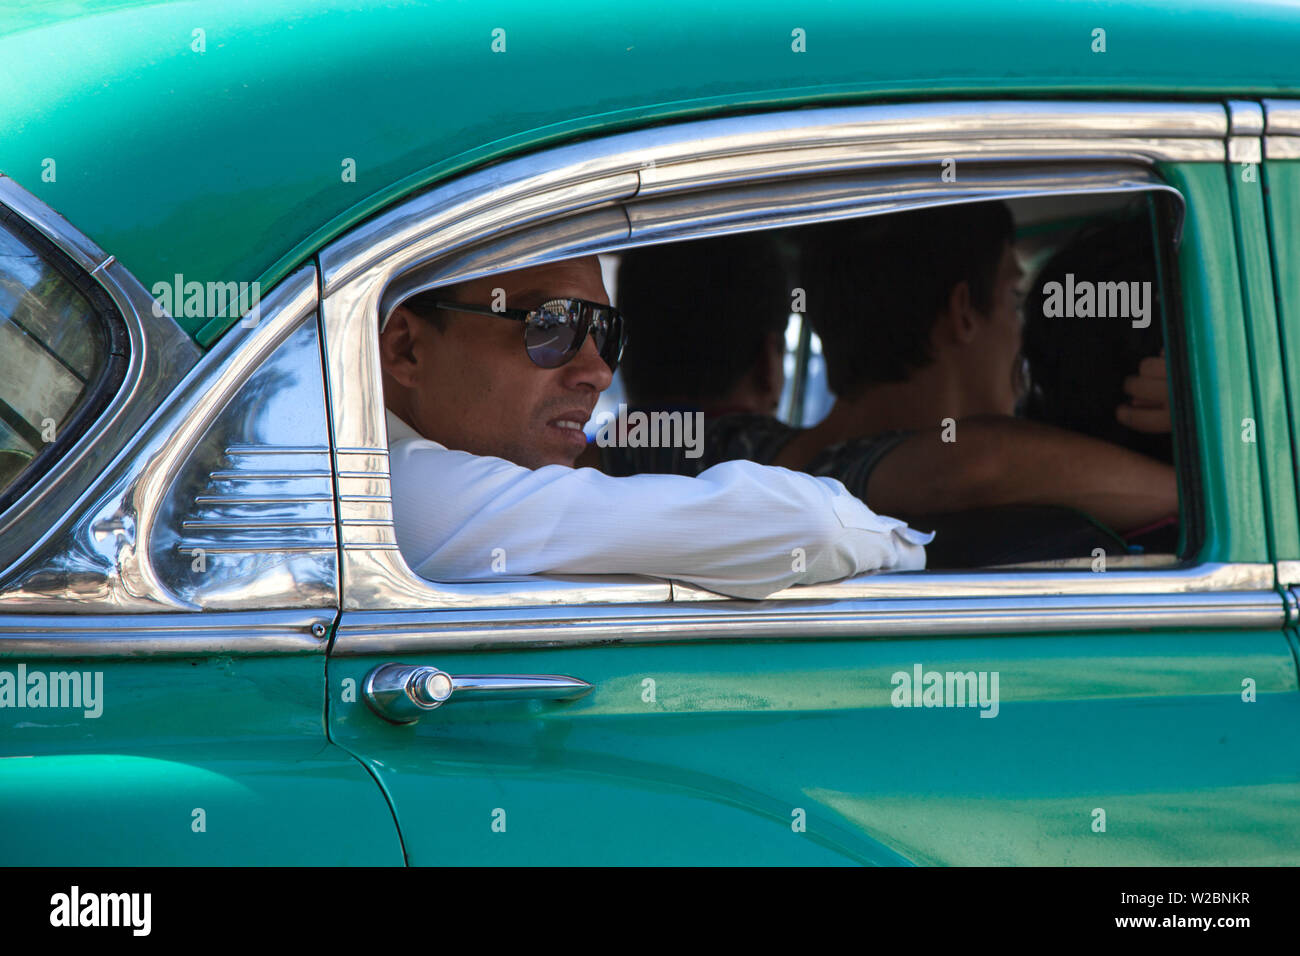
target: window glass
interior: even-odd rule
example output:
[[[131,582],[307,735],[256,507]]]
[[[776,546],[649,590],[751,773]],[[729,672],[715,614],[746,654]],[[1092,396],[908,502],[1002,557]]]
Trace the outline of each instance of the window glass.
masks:
[[[630,321],[623,369],[637,372],[638,404],[648,407],[702,407],[712,430],[705,457],[691,461],[671,449],[656,454],[601,451],[613,474],[636,470],[691,471],[717,460],[741,456],[839,478],[872,507],[939,535],[930,551],[933,568],[986,567],[1043,563],[1094,571],[1100,555],[1113,567],[1173,564],[1185,516],[1178,514],[1169,383],[1178,375],[1176,356],[1165,353],[1167,324],[1178,315],[1175,285],[1171,281],[1173,215],[1150,195],[1129,193],[1051,197],[950,206],[767,231],[745,245],[710,239],[628,250],[612,271],[624,281],[624,263],[647,262],[614,295]],[[824,423],[840,389],[850,396],[822,446],[804,448],[799,462],[779,457],[791,435]],[[1002,488],[981,488],[986,460],[971,452],[982,445],[1014,451]],[[780,334],[779,399],[767,413],[774,376],[764,372],[764,340]],[[1157,504],[1118,501],[1129,486],[1161,489]],[[893,457],[893,477],[874,481],[875,472]],[[960,282],[967,315],[961,318],[952,293]],[[862,422],[863,433],[844,433],[844,423]],[[1129,483],[1114,478],[1117,468],[1133,472]]]
[[[1180,488],[1196,488],[1195,475],[1177,476],[1174,449],[1183,469],[1197,462],[1188,414],[1173,403],[1183,392],[1184,351],[1175,252],[1181,206],[1171,195],[1131,192],[947,204],[842,220],[646,246],[601,256],[604,290],[626,319],[627,341],[621,364],[585,427],[588,445],[575,461],[614,476],[669,473],[690,476],[721,462],[745,459],[837,479],[874,510],[936,535],[925,551],[929,570],[1042,567],[1080,572],[1176,566],[1199,530],[1197,501],[1179,499]]]
[[[83,408],[93,401],[112,361],[109,331],[103,316],[85,293],[53,261],[13,227],[0,222],[0,502],[37,469],[45,451],[56,444]]]

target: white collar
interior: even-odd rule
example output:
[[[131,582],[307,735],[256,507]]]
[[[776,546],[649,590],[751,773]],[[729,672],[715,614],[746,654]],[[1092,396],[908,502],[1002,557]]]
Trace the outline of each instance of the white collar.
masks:
[[[399,441],[410,439],[416,439],[427,441],[441,448],[445,447],[424,437],[394,413],[386,407],[385,411],[388,436],[388,444],[390,448]]]

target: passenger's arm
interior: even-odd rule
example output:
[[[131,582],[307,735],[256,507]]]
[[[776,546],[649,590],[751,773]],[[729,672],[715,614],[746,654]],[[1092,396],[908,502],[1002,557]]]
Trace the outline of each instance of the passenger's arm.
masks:
[[[1058,505],[1079,509],[1122,533],[1177,514],[1179,496],[1173,467],[1124,448],[1080,434],[1034,422],[1002,416],[977,416],[957,422],[954,442],[942,442],[940,428],[914,433],[888,454],[872,472],[868,486],[868,499],[874,508],[892,514],[925,514],[1013,504]]]
[[[431,443],[411,440],[396,442],[390,455],[396,532],[401,551],[415,573],[436,581],[468,581],[540,573],[635,573],[680,579],[733,596],[759,598],[792,584],[828,582],[874,569],[923,569],[925,536],[894,519],[875,515],[836,481],[749,462],[726,462],[697,476],[645,475],[614,479],[595,470],[551,465],[533,471],[500,459],[447,450]]]

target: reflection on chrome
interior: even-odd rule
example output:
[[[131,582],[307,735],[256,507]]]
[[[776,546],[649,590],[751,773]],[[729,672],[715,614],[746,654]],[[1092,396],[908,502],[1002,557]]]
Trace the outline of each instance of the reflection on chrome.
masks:
[[[99,461],[99,480],[86,493],[92,503],[69,509],[62,527],[8,575],[0,604],[8,612],[67,613],[74,604],[80,613],[226,608],[328,607],[337,601],[337,567],[328,445],[315,317],[315,269],[308,266],[287,278],[263,302],[263,319],[253,327],[235,326],[190,371],[110,459]],[[253,526],[204,527],[218,515],[251,517]],[[281,472],[261,484],[247,479],[269,460]],[[273,526],[276,520],[303,522],[292,542]],[[285,501],[259,500],[248,491],[285,493]],[[220,502],[222,490],[235,487],[235,502]],[[268,549],[269,541],[299,545],[292,550]],[[301,448],[314,437],[316,447]]]

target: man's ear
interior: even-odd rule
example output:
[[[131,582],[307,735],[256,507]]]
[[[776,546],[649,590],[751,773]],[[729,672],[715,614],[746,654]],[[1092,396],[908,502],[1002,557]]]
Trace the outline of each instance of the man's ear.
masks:
[[[379,352],[382,371],[404,387],[414,386],[418,362],[414,353],[415,338],[421,330],[418,324],[422,321],[404,306],[398,306],[393,312],[379,338]]]
[[[978,316],[973,308],[968,280],[960,280],[950,291],[946,308],[940,317],[940,321],[954,341],[960,344],[967,344],[974,340],[979,330]]]

